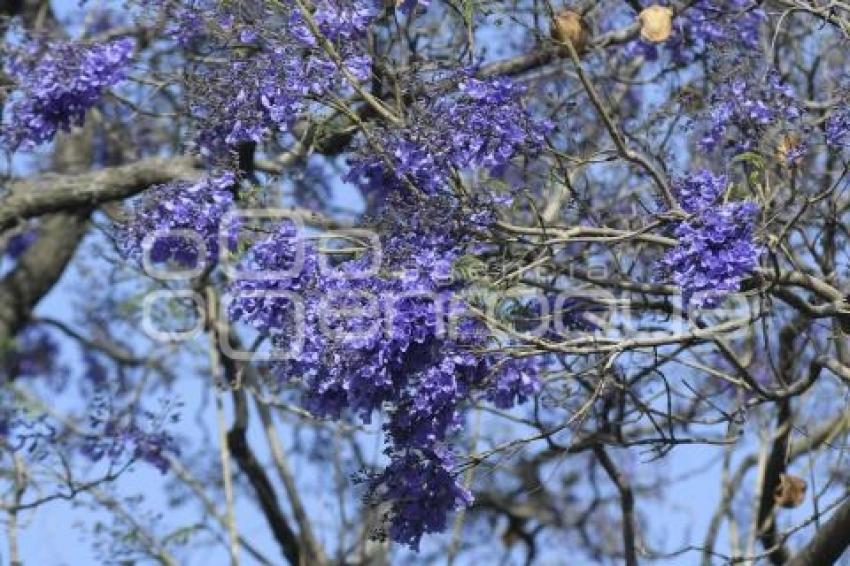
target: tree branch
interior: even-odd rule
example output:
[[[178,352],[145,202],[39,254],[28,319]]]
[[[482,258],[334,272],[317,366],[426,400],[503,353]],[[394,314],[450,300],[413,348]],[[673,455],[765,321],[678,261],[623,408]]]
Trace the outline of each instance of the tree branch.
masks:
[[[6,344],[27,321],[33,308],[50,290],[58,280],[73,256],[78,244],[86,232],[88,220],[88,210],[74,214],[57,214],[47,219],[40,228],[38,238],[25,253],[21,255],[14,270],[0,281],[0,344]]]
[[[820,528],[810,542],[792,558],[786,562],[786,566],[818,566],[830,564],[835,564],[850,544],[850,497],[834,513],[829,520]]]
[[[619,471],[601,445],[595,445],[593,449],[596,457],[619,492],[622,511],[622,525],[625,560],[626,566],[638,566],[635,540],[634,509],[634,496],[630,485],[626,479]]]
[[[766,465],[759,498],[757,526],[758,534],[763,546],[769,553],[769,559],[773,564],[782,565],[788,560],[788,551],[778,536],[775,519],[775,508],[774,493],[779,483],[780,475],[786,471],[786,459],[788,452],[788,442],[791,430],[791,413],[790,402],[786,400],[779,403],[779,410],[777,418],[777,433]]]
[[[248,443],[247,436],[248,413],[245,393],[243,389],[233,390],[235,420],[227,436],[228,446],[240,469],[247,477],[256,494],[257,500],[273,534],[290,564],[297,566],[304,564],[298,537],[289,525],[288,521],[278,501],[277,495],[269,479]]]
[[[131,164],[111,167],[75,175],[46,174],[35,178],[11,181],[8,195],[0,201],[0,231],[10,228],[18,221],[43,215],[49,213],[85,207],[94,207],[100,204],[133,196],[153,185],[197,176],[198,172],[194,167],[194,160],[186,157],[168,159],[156,158],[142,160]]]

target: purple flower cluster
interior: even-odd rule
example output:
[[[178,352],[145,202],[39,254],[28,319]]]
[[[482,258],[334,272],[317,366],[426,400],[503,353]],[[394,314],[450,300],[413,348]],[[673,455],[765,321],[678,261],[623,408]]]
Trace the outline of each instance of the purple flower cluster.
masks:
[[[125,79],[134,46],[133,39],[121,39],[109,43],[89,45],[71,42],[44,46],[31,45],[11,58],[6,67],[6,73],[16,82],[16,88],[6,108],[10,120],[3,128],[2,136],[4,144],[13,149],[26,148],[52,140],[59,130],[68,130],[73,126],[82,125],[87,111],[98,103],[106,89]]]
[[[850,103],[840,108],[829,116],[825,125],[825,134],[827,143],[831,146],[840,148],[846,146],[850,141]]]
[[[205,260],[213,262],[217,259],[219,251],[219,223],[222,217],[230,208],[234,201],[235,177],[230,171],[213,176],[207,176],[194,183],[180,181],[157,187],[148,191],[137,205],[134,218],[127,227],[122,239],[127,254],[134,255],[145,253],[143,246],[147,238],[150,244],[149,257],[154,264],[172,261],[185,266],[198,265],[201,243],[206,250]],[[176,231],[186,231],[186,234],[167,234]]]
[[[322,0],[315,3],[315,19],[322,34],[332,41],[337,42],[357,40],[365,36],[369,27],[377,14],[377,6],[375,2],[371,2],[359,0],[350,0],[346,2],[341,2],[337,0]]]
[[[679,243],[664,256],[663,265],[670,272],[675,283],[682,288],[684,309],[693,304],[699,308],[716,306],[724,296],[739,289],[741,281],[757,267],[761,249],[754,241],[754,231],[759,209],[754,202],[715,203],[728,182],[724,176],[714,176],[704,170],[683,180],[677,185],[677,194],[683,208],[692,214],[691,218],[680,223],[673,232]]]
[[[391,502],[392,508],[388,535],[393,540],[417,548],[423,534],[439,532],[446,530],[448,514],[454,510],[472,504],[472,494],[458,483],[450,472],[454,464],[452,453],[441,450],[411,450],[394,459],[383,471],[367,478],[374,502]]]
[[[488,334],[483,324],[471,317],[455,293],[461,286],[452,276],[452,265],[463,251],[464,240],[458,236],[462,216],[423,210],[402,220],[397,210],[387,214],[383,233],[392,234],[382,241],[383,262],[377,274],[368,272],[373,252],[333,265],[333,274],[321,269],[318,248],[286,224],[274,234],[254,245],[244,263],[245,269],[289,274],[266,280],[243,279],[235,281],[229,315],[269,337],[278,348],[289,348],[299,324],[293,313],[291,296],[257,295],[258,290],[296,293],[304,305],[301,349],[293,359],[277,362],[276,371],[283,381],[301,381],[305,390],[304,406],[317,416],[338,419],[352,413],[365,423],[379,410],[386,414],[388,468],[368,480],[371,495],[390,504],[387,518],[391,538],[416,548],[423,534],[444,528],[448,511],[469,503],[470,497],[452,470],[450,438],[462,422],[464,403],[484,398],[505,409],[522,402],[540,390],[539,365],[532,360],[512,360],[505,354],[479,354],[475,352],[486,345]],[[432,230],[439,223],[442,233]]]
[[[722,144],[731,146],[736,153],[751,150],[762,137],[769,126],[778,123],[794,125],[800,121],[802,112],[796,102],[795,93],[789,85],[783,83],[777,75],[771,73],[764,81],[751,84],[740,78],[736,78],[721,85],[712,95],[711,105],[708,116],[709,127],[698,144],[705,150],[713,150]]]
[[[376,135],[380,149],[377,153],[373,145],[364,146],[359,155],[351,159],[347,180],[357,183],[367,191],[381,194],[415,188],[427,194],[434,194],[447,190],[454,171],[484,170],[494,176],[502,176],[512,159],[520,155],[535,155],[544,144],[544,136],[552,127],[548,122],[533,119],[523,106],[521,99],[524,89],[506,78],[482,80],[466,77],[460,83],[459,96],[438,98],[433,102],[413,104],[410,114],[410,122],[403,127],[384,129]]]
[[[202,18],[196,9],[187,10],[178,28],[178,39],[185,44],[202,40],[212,48],[224,50],[239,49],[238,54],[219,62],[209,62],[194,68],[189,83],[189,100],[199,131],[197,142],[204,152],[211,155],[222,155],[241,142],[259,142],[269,133],[287,130],[307,107],[310,99],[316,99],[334,87],[344,87],[346,83],[336,63],[319,45],[296,6],[288,4],[257,3],[234,6],[218,3]],[[357,80],[364,81],[370,76],[371,64],[365,40],[369,26],[377,12],[375,6],[362,0],[320,1],[313,15],[321,33],[335,44],[343,65]]]
[[[540,390],[539,365],[539,360],[528,358],[521,359],[511,358],[503,360],[499,364],[498,371],[493,372],[493,376],[486,388],[486,399],[498,408],[505,409],[524,403]]]
[[[719,198],[728,186],[728,178],[724,175],[715,176],[710,171],[701,170],[680,180],[675,186],[675,196],[684,210],[691,214],[700,214],[716,203]]]
[[[285,129],[304,108],[303,98],[310,91],[305,74],[311,69],[285,53],[272,52],[261,58],[244,61],[236,61],[209,69],[204,82],[199,84],[199,89],[193,96],[193,113],[201,124],[198,143],[204,152],[210,154],[220,154],[241,142],[260,142],[272,127]],[[325,72],[333,71],[326,67]]]

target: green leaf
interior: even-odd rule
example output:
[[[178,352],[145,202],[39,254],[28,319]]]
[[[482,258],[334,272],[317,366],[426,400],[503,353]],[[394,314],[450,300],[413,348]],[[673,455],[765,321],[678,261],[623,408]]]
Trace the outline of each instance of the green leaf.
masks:
[[[732,163],[736,163],[743,162],[748,163],[759,169],[763,169],[765,166],[765,162],[763,156],[755,152],[744,152],[733,157]]]
[[[473,282],[480,281],[485,278],[487,271],[486,264],[477,257],[470,255],[464,255],[457,259],[452,266],[455,277],[461,281],[468,282]]]

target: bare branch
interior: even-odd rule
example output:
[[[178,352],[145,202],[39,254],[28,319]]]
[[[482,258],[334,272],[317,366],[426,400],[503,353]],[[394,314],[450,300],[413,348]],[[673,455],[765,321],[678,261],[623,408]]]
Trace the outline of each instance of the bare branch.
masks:
[[[8,229],[18,221],[59,211],[96,206],[107,202],[128,198],[154,185],[165,183],[178,179],[188,179],[198,176],[198,171],[194,168],[195,160],[185,157],[168,159],[158,158],[146,159],[131,164],[111,167],[75,175],[46,174],[39,177],[12,181],[9,186],[9,192],[0,202],[0,230]]]

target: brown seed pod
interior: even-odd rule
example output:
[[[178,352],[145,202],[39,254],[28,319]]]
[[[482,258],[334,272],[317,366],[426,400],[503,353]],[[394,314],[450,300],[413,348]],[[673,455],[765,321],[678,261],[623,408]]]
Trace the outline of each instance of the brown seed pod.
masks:
[[[666,41],[670,36],[672,32],[672,22],[673,12],[670,8],[658,5],[653,5],[641,11],[638,17],[641,26],[640,33],[642,38],[648,42],[659,43]]]
[[[774,500],[777,505],[784,508],[793,508],[798,507],[803,503],[807,488],[807,482],[799,477],[788,474],[780,474],[780,481],[774,492]]]
[[[554,41],[562,44],[567,42],[571,42],[576,52],[580,54],[584,52],[589,41],[590,35],[589,27],[580,14],[568,9],[563,9],[555,15],[551,24],[551,35]]]
[[[776,147],[776,157],[782,165],[789,166],[794,166],[799,165],[803,157],[802,155],[795,155],[802,147],[802,141],[799,135],[789,134],[781,138]]]

